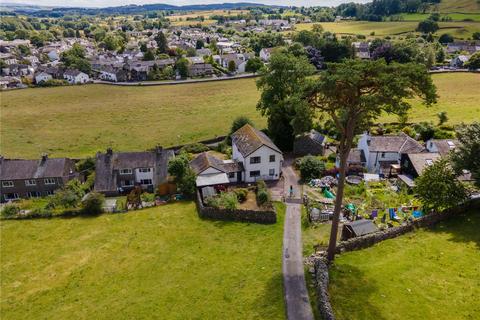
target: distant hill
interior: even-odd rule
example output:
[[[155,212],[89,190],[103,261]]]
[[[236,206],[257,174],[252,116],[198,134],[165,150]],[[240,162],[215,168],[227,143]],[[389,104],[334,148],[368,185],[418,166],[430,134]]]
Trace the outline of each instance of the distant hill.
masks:
[[[27,13],[37,15],[56,15],[73,14],[73,13],[90,15],[103,14],[137,14],[149,11],[159,11],[164,10],[187,11],[212,10],[228,10],[267,6],[260,3],[254,3],[240,2],[236,3],[207,4],[201,5],[190,5],[178,6],[158,3],[160,4],[130,5],[113,7],[97,8],[63,7],[47,8],[49,9],[29,5],[24,7],[20,5],[10,6],[3,4],[2,7],[11,8],[18,13]],[[281,7],[283,6],[269,5],[268,7]]]
[[[432,10],[436,12],[445,13],[480,13],[480,1],[476,0],[441,0],[440,3],[432,6]]]

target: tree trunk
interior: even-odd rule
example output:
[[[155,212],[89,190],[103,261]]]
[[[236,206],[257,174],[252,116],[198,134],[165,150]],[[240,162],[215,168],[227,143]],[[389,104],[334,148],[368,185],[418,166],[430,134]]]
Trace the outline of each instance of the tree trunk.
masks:
[[[335,255],[337,238],[339,221],[341,211],[342,207],[344,190],[345,179],[346,169],[346,162],[350,150],[341,150],[340,159],[340,174],[339,178],[334,210],[330,237],[327,255],[328,260],[333,262]]]
[[[345,181],[346,173],[347,161],[351,148],[353,142],[354,132],[356,122],[357,121],[353,120],[347,124],[344,141],[341,141],[339,146],[340,152],[340,168],[337,192],[336,197],[330,237],[328,249],[327,254],[327,258],[329,261],[333,261],[335,257],[337,239],[339,220],[342,207],[344,192]]]

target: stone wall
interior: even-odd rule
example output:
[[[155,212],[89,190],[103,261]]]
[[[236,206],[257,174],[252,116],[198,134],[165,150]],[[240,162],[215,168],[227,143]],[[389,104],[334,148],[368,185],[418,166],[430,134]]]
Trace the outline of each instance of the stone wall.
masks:
[[[337,246],[337,255],[345,252],[363,249],[385,240],[397,237],[407,233],[413,231],[417,228],[421,228],[430,227],[441,221],[448,219],[453,216],[472,209],[480,209],[480,197],[469,202],[464,205],[439,213],[433,213],[403,225],[374,233],[340,242]],[[328,291],[329,279],[328,269],[329,265],[323,252],[318,255],[314,255],[307,259],[314,265],[314,278],[316,290],[318,311],[324,320],[334,320],[335,318],[330,302]]]
[[[274,207],[268,210],[257,211],[255,210],[243,210],[239,209],[233,210],[221,209],[209,207],[204,206],[197,190],[197,195],[196,204],[198,213],[201,218],[216,220],[229,221],[251,222],[255,223],[268,224],[272,224],[276,223],[277,219],[277,215]]]

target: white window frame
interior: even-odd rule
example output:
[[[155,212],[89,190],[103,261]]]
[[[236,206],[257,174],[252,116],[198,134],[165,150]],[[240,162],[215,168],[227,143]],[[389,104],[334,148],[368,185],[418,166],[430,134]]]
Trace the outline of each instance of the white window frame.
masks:
[[[152,179],[141,179],[140,182],[140,184],[145,186],[152,185],[153,185],[153,183]],[[150,183],[143,183],[146,181],[150,181]]]
[[[269,176],[275,176],[275,169],[273,168],[274,169],[269,169]]]
[[[271,163],[276,161],[276,155],[270,155],[269,158],[269,162]],[[273,161],[272,159],[273,156]]]
[[[16,200],[20,198],[18,193],[10,193],[15,196],[13,198],[7,197],[9,194],[5,194],[4,198],[5,198],[6,201],[12,200]]]
[[[120,169],[120,175],[128,175],[132,174],[133,170],[132,172],[132,169],[126,168],[124,169]]]
[[[8,188],[10,187],[14,187],[14,182],[10,180],[6,181],[2,181],[2,187]]]
[[[36,186],[36,180],[32,179],[27,179],[29,180],[25,180],[25,185],[28,186]]]
[[[261,158],[260,156],[256,156],[254,157],[250,157],[250,164],[260,164],[261,162]],[[258,162],[254,161],[254,159],[258,159]]]
[[[253,178],[254,177],[260,177],[261,175],[261,174],[260,170],[254,170],[249,172],[249,176]],[[258,171],[258,175],[254,175],[251,173],[255,173],[253,172],[257,173]]]
[[[144,173],[149,173],[151,172],[151,168],[139,168],[139,170],[138,168],[139,172]]]
[[[41,193],[37,191],[31,191],[27,192],[27,197],[30,198],[37,198],[41,197]],[[37,195],[31,195],[35,193]]]
[[[55,194],[54,193],[54,191],[52,190],[47,190],[46,192],[45,190],[45,195],[48,196]]]
[[[44,184],[47,185],[55,185],[57,182],[55,178],[45,178],[44,180]]]

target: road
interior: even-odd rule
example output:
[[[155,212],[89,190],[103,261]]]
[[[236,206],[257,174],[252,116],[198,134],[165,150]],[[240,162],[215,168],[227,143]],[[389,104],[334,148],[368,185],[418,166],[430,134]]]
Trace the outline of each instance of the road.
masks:
[[[286,159],[283,170],[283,174],[285,181],[285,189],[284,194],[288,198],[290,186],[293,186],[293,197],[286,200],[286,214],[284,227],[283,246],[282,266],[284,285],[284,293],[288,320],[312,320],[314,319],[306,285],[302,252],[301,225],[301,205],[294,202],[300,202],[301,198],[301,192],[297,176],[291,166],[292,162]]]

